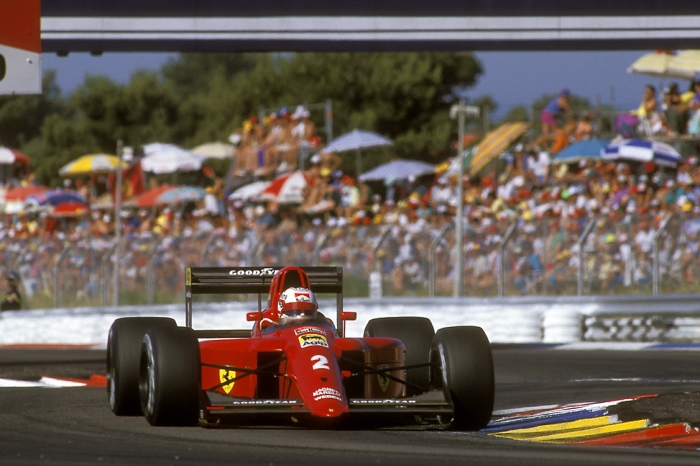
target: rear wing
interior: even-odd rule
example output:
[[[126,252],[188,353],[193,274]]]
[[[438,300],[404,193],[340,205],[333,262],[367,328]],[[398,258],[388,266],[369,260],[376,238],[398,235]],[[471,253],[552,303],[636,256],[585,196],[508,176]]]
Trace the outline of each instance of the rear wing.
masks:
[[[192,295],[197,294],[258,294],[258,310],[262,311],[262,296],[269,294],[271,281],[274,276],[282,267],[276,266],[274,267],[189,267],[185,268],[186,282],[185,296],[186,306],[186,326],[192,328]],[[341,323],[340,316],[343,306],[343,271],[342,267],[327,266],[299,267],[307,273],[311,289],[314,293],[336,293],[337,318],[336,323]]]

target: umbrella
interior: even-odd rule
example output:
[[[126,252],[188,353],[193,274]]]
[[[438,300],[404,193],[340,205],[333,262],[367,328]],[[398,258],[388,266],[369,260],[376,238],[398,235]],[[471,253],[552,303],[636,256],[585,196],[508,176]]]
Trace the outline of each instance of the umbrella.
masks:
[[[259,196],[262,192],[265,189],[269,186],[271,182],[265,181],[257,181],[252,183],[245,185],[239,188],[232,193],[228,196],[228,200],[238,200],[245,201],[253,199]]]
[[[358,177],[361,173],[361,149],[375,147],[391,145],[392,141],[384,137],[372,132],[364,131],[355,129],[351,132],[337,138],[324,148],[323,152],[333,153],[354,150],[356,151],[356,157],[357,171]]]
[[[135,197],[132,198],[125,202],[125,206],[129,207],[146,208],[155,206],[159,197],[166,192],[176,188],[176,186],[168,185],[163,185],[148,190]]]
[[[297,171],[282,175],[272,181],[260,194],[259,199],[264,200],[274,200],[281,204],[301,204],[304,200],[303,191],[308,183],[308,175],[302,171]]]
[[[17,187],[9,189],[5,194],[4,199],[0,203],[4,204],[2,211],[7,214],[15,214],[22,211],[23,203],[29,196],[41,193],[50,189],[43,186],[28,186],[26,187]]]
[[[205,158],[213,158],[224,159],[233,157],[235,150],[234,145],[220,142],[212,142],[200,145],[190,150],[193,154],[201,156]]]
[[[50,215],[54,217],[74,217],[90,211],[90,207],[85,204],[80,203],[76,202],[65,202],[57,205],[50,211]]]
[[[582,160],[596,159],[600,159],[601,150],[611,143],[609,142],[611,141],[605,140],[591,139],[593,140],[588,140],[577,142],[567,147],[554,156],[551,163],[571,163],[578,162]]]
[[[59,171],[59,175],[65,177],[105,173],[111,173],[116,171],[119,161],[117,157],[113,155],[101,154],[90,154],[84,155],[62,167]],[[122,161],[122,168],[126,168],[127,164]]]
[[[142,169],[148,172],[152,172],[157,174],[172,173],[180,171],[195,171],[201,169],[203,157],[194,154],[178,146],[170,144],[154,143],[143,146],[144,152],[146,155],[142,160]]]
[[[363,174],[359,177],[360,181],[381,180],[388,178],[403,179],[413,176],[418,177],[426,174],[435,173],[435,166],[423,162],[411,160],[398,160],[381,165],[368,172]]]
[[[675,55],[668,51],[656,51],[658,52],[645,54],[637,60],[627,69],[628,73],[644,74],[659,77],[676,78],[689,79],[693,78],[695,73],[681,70],[676,70],[671,66],[672,62],[676,59]]]
[[[166,204],[175,204],[185,202],[195,202],[203,199],[205,195],[205,191],[203,188],[187,186],[180,186],[163,192],[156,198],[155,203],[159,205]]]
[[[28,156],[17,150],[4,147],[0,146],[0,164],[16,164],[25,165],[29,164],[30,160]]]
[[[689,78],[694,78],[700,71],[700,50],[686,50],[681,52],[673,58],[668,67],[671,71],[679,73],[693,73]]]
[[[655,141],[636,139],[630,139],[610,144],[601,150],[601,158],[608,160],[624,160],[644,162],[652,162],[658,165],[674,167],[679,163],[682,163],[684,159],[674,148],[667,144]]]
[[[26,198],[23,204],[23,210],[37,209],[43,207],[54,207],[63,203],[75,203],[87,206],[87,202],[80,194],[71,191],[57,190],[46,191],[31,195]]]
[[[496,129],[488,133],[476,148],[469,168],[471,177],[475,175],[491,161],[495,157],[523,134],[529,128],[529,123],[525,122],[512,122],[503,124]]]

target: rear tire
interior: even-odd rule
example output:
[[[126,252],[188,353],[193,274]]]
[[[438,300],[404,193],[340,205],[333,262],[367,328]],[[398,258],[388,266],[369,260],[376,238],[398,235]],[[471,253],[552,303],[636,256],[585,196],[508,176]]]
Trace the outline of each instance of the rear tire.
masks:
[[[110,408],[115,415],[122,416],[141,415],[141,409],[139,397],[139,371],[141,344],[144,336],[149,329],[157,326],[176,327],[176,321],[170,318],[156,317],[129,317],[116,319],[110,328],[107,347],[107,389]]]
[[[394,338],[402,341],[406,349],[405,365],[428,363],[431,343],[435,334],[434,327],[429,319],[422,317],[390,317],[384,318],[371,319],[367,324],[364,331],[364,337],[377,337]],[[410,386],[406,386],[406,395],[411,396],[426,392],[429,386],[430,374],[430,368],[426,367],[406,370],[406,381],[424,388],[422,391]]]
[[[201,363],[199,342],[193,330],[185,327],[157,327],[148,331],[144,337],[141,352],[141,361],[139,386],[141,407],[143,414],[152,426],[191,426],[197,423],[199,416],[199,396],[201,388]]]
[[[492,416],[495,392],[493,361],[489,340],[480,327],[463,326],[439,329],[433,340],[430,359],[433,364],[431,381],[433,388],[442,388],[447,398],[452,401],[454,412],[450,427],[465,430],[478,430],[487,426]]]

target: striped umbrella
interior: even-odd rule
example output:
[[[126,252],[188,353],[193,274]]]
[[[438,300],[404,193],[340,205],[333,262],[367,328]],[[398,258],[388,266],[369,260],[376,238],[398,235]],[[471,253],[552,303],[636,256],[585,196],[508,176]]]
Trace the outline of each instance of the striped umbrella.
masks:
[[[638,139],[630,139],[610,144],[601,150],[601,157],[606,160],[623,160],[643,162],[652,162],[658,165],[673,167],[684,161],[683,157],[671,146],[661,142]]]
[[[474,176],[513,142],[519,138],[529,128],[529,123],[525,122],[513,122],[506,123],[494,130],[489,132],[479,144],[476,149],[469,168],[470,176]]]
[[[627,69],[628,73],[642,74],[665,78],[673,78],[690,79],[694,76],[694,72],[690,72],[683,70],[678,70],[673,68],[673,63],[677,57],[669,51],[660,50],[654,53],[649,53],[644,55],[637,60]]]
[[[28,156],[17,150],[4,147],[0,146],[0,164],[16,164],[25,165],[29,164],[30,160]]]
[[[361,181],[382,180],[389,178],[400,179],[405,179],[411,176],[419,177],[426,174],[435,173],[435,166],[424,162],[409,160],[398,160],[381,165],[363,174],[359,178]]]
[[[89,154],[80,157],[74,161],[62,167],[59,171],[59,175],[65,177],[86,175],[111,173],[116,171],[119,161],[117,157],[113,155],[101,154]],[[125,162],[122,162],[122,170],[128,166]]]
[[[301,204],[304,200],[303,191],[308,183],[308,175],[302,171],[295,171],[281,176],[273,180],[268,187],[261,192],[259,199],[264,200],[274,200],[281,204]]]
[[[700,50],[686,50],[681,52],[670,61],[668,68],[674,72],[677,72],[678,74],[687,73],[686,79],[693,79],[700,71]]]

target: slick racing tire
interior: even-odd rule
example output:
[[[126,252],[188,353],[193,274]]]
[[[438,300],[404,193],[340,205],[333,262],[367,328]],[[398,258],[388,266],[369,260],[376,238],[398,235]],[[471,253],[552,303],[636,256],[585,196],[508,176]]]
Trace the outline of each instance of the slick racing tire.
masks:
[[[405,366],[427,363],[432,341],[435,334],[434,328],[429,318],[419,317],[389,317],[372,319],[367,324],[364,331],[364,337],[377,337],[394,338],[403,342],[406,349]],[[423,387],[422,391],[410,385],[406,387],[407,396],[411,396],[426,392],[429,385],[429,366],[406,370],[406,382]]]
[[[141,346],[143,337],[149,329],[157,326],[176,327],[176,323],[172,318],[152,317],[129,317],[116,319],[109,330],[107,349],[107,388],[110,407],[113,413],[119,416],[141,415],[141,407],[139,397],[139,370]]]
[[[148,331],[144,337],[141,349],[141,359],[139,385],[141,407],[143,414],[152,426],[188,426],[197,424],[199,411],[199,394],[201,387],[201,366],[199,342],[193,330],[185,327],[157,327]]]
[[[448,400],[452,401],[454,411],[452,421],[448,422],[450,427],[463,430],[478,430],[486,427],[491,418],[493,410],[495,390],[493,360],[489,341],[483,330],[479,327],[462,326],[439,329],[434,338],[430,354],[431,368],[431,386],[437,389],[441,388]]]

